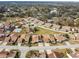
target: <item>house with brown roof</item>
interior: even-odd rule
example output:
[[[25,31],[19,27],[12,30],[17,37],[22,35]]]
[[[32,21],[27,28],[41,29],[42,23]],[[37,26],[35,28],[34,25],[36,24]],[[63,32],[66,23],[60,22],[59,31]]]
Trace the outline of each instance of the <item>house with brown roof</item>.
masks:
[[[0,37],[3,37],[4,35],[4,29],[0,29]]]
[[[39,36],[37,35],[32,35],[32,41],[30,42],[34,43],[38,42],[39,38]]]
[[[49,42],[50,38],[51,37],[47,34],[42,34],[42,40],[45,42]]]
[[[4,50],[0,52],[0,58],[14,58],[15,57],[17,52],[15,51],[6,51]]]
[[[55,38],[54,35],[50,35],[50,40],[51,42],[55,42]]]
[[[24,42],[26,38],[25,39],[26,35],[27,34],[23,34],[19,37],[21,38],[18,38],[17,42],[20,46],[23,42],[24,44]]]
[[[40,53],[39,57],[42,58],[46,58],[46,54],[44,50],[39,50],[39,55]]]
[[[67,38],[62,35],[58,34],[54,35],[54,36],[57,41],[57,42],[61,42],[66,40]]]
[[[11,24],[10,26],[11,23],[9,22],[7,22],[3,25],[5,25],[5,28],[6,30],[10,28]]]
[[[71,27],[67,26],[61,26],[63,27],[59,30],[61,31],[70,32],[71,30],[70,31]]]
[[[15,43],[19,37],[19,35],[15,34],[11,34],[10,37],[11,37],[11,41],[9,42],[14,43]]]
[[[74,58],[79,58],[79,52],[74,53],[70,54],[71,57]]]
[[[52,24],[50,23],[45,23],[44,26],[50,28]]]
[[[54,25],[50,28],[54,30],[59,30],[60,26],[61,25],[52,24]]]
[[[54,52],[52,50],[51,53],[47,54],[48,56],[48,58],[57,58]]]
[[[8,52],[2,51],[0,53],[0,58],[7,58]]]
[[[8,37],[5,37],[5,38],[3,42],[4,42],[3,45],[4,45],[8,44],[11,39],[9,35]]]
[[[36,24],[39,25],[43,25],[44,23],[45,22],[38,20],[40,21]]]

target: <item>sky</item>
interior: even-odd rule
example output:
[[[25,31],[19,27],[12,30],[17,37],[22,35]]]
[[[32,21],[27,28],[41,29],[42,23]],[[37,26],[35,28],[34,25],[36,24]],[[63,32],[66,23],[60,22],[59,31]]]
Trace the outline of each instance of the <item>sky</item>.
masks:
[[[1,1],[70,1],[79,2],[79,0],[0,0]]]

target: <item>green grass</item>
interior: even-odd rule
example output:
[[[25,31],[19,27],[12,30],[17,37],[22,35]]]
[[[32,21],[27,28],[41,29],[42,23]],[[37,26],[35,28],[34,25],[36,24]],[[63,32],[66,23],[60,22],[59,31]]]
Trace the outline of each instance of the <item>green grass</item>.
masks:
[[[36,34],[63,34],[61,32],[57,32],[49,30],[43,28],[37,27],[38,30],[33,33]]]

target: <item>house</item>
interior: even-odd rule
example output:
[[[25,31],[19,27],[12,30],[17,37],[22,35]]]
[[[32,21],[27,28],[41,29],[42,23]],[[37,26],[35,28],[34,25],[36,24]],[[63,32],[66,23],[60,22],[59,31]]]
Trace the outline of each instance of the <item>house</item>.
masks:
[[[21,46],[23,39],[22,38],[18,38],[17,42],[19,47],[20,46]]]
[[[7,22],[3,25],[5,25],[5,30],[8,30],[9,29],[11,25],[10,24],[12,23],[8,22]]]
[[[44,26],[50,28],[50,26],[53,24],[49,23],[45,23]]]
[[[60,26],[55,24],[52,24],[54,25],[50,28],[54,30],[59,30]]]
[[[40,36],[36,35],[32,35],[32,41],[30,42],[34,43],[38,42],[39,38],[38,37]]]
[[[50,54],[46,54],[48,55],[48,58],[57,58],[54,52],[52,50]]]
[[[5,51],[1,51],[0,54],[0,58],[7,58],[7,56],[9,53]]]
[[[45,22],[38,20],[40,21],[36,24],[39,25],[43,25],[44,23]]]
[[[17,43],[21,45],[25,40],[26,38],[25,39],[26,35],[27,34],[23,34],[19,37],[21,38],[18,38]]]
[[[30,35],[28,33],[25,38],[26,38],[25,41],[26,42],[28,43],[29,41]]]
[[[36,18],[31,18],[30,20],[32,23],[35,19]]]
[[[63,52],[55,51],[54,52],[57,58],[63,58],[63,57],[65,54]]]
[[[39,55],[40,53],[39,57],[42,58],[46,58],[46,54],[44,50],[39,50]]]
[[[57,41],[57,42],[61,42],[66,40],[67,38],[62,35],[58,34],[55,34],[54,36]]]
[[[0,29],[0,41],[3,41],[5,37],[4,29]]]
[[[34,21],[31,21],[36,24],[40,21],[39,20],[35,19],[34,19]]]
[[[79,52],[74,53],[70,54],[71,57],[74,58],[79,58]]]
[[[49,23],[53,23],[53,20],[49,19],[46,21]]]
[[[75,33],[74,36],[75,36],[75,40],[79,40],[79,33]]]
[[[10,35],[11,37],[11,42],[14,43],[16,42],[19,37],[20,36],[16,34],[12,34]]]
[[[15,57],[17,52],[15,51],[6,51],[4,50],[0,52],[0,58],[14,58]]]
[[[3,33],[4,31],[4,29],[0,29],[0,33]]]
[[[7,38],[6,36],[4,40],[3,43],[4,41],[3,45],[4,45],[8,44],[11,38],[10,37],[9,35]]]
[[[76,33],[78,33],[79,31],[79,29],[76,27],[74,27],[72,31]]]
[[[69,39],[71,40],[75,40],[75,35],[73,34],[69,34]]]
[[[0,29],[3,29],[4,27],[3,23],[0,23]]]
[[[51,42],[55,42],[55,40],[54,35],[50,35],[50,40]]]
[[[0,37],[3,37],[4,35],[4,29],[0,29]]]
[[[11,58],[15,58],[17,53],[17,51],[9,51],[9,55],[6,57]]]
[[[71,30],[70,31],[71,27],[67,26],[62,26],[61,30],[60,28],[61,31],[70,32]]]
[[[43,36],[39,34],[39,41],[40,43],[43,42],[42,37]]]
[[[47,34],[42,34],[42,39],[45,43],[48,42],[49,42],[50,36]]]

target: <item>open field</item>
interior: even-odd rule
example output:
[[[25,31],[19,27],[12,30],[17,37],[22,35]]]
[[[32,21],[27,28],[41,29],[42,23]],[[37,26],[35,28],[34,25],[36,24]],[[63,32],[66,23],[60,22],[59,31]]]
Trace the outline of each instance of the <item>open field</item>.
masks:
[[[37,27],[38,31],[34,32],[34,34],[62,34],[62,33],[49,30],[43,28]]]

